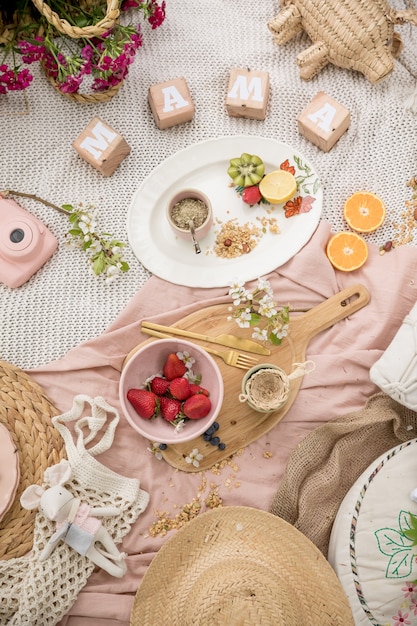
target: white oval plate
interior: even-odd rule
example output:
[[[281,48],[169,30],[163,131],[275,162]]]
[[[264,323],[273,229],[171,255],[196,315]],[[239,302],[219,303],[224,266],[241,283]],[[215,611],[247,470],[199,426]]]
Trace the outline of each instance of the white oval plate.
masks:
[[[128,211],[127,224],[129,242],[138,260],[152,273],[170,282],[186,286],[207,288],[228,286],[235,279],[249,281],[266,274],[281,266],[294,256],[309,240],[316,229],[322,213],[323,192],[317,173],[309,161],[293,148],[276,140],[253,136],[231,136],[203,141],[176,153],[157,166],[143,182],[135,194]],[[282,205],[272,207],[266,204],[247,206],[230,185],[231,180],[227,173],[230,158],[239,157],[244,152],[257,155],[264,161],[266,173],[280,168],[281,164],[287,160],[295,169],[295,177],[300,180],[297,194],[303,198],[311,196],[314,200],[309,211],[287,218]],[[195,187],[206,193],[212,202],[215,224],[209,235],[200,242],[202,253],[197,255],[191,242],[184,241],[175,237],[165,217],[165,207],[170,197],[179,190],[187,187]],[[250,223],[260,227],[260,223],[255,217],[277,218],[281,234],[265,233],[255,248],[249,253],[233,259],[220,258],[213,253],[213,246],[221,224],[235,217],[240,225]]]

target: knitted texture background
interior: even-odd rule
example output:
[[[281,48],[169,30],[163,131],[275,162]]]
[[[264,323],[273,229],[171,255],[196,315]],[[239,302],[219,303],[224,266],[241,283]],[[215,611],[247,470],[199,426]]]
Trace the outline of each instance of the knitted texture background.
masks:
[[[99,229],[127,242],[126,217],[133,195],[147,175],[165,158],[192,144],[209,138],[242,134],[273,138],[298,150],[315,165],[324,187],[323,217],[337,230],[345,229],[342,213],[343,201],[353,192],[366,188],[382,196],[387,206],[387,218],[382,228],[366,239],[381,244],[394,237],[411,192],[405,183],[417,173],[417,115],[407,109],[406,101],[417,85],[417,28],[407,24],[395,28],[406,44],[389,78],[374,86],[362,74],[328,65],[310,83],[300,79],[295,57],[311,43],[304,33],[283,46],[276,46],[266,24],[279,11],[276,0],[260,0],[250,3],[243,0],[167,0],[167,21],[154,31],[143,24],[144,43],[121,90],[110,102],[94,105],[74,103],[54,91],[39,69],[33,66],[35,77],[25,99],[18,91],[0,99],[1,164],[0,188],[35,194],[55,204],[90,202],[99,208]],[[59,248],[50,261],[25,285],[13,290],[0,284],[0,358],[23,368],[37,367],[63,355],[72,347],[102,333],[150,276],[128,247],[126,255],[132,269],[117,282],[110,285],[92,275],[83,252],[67,247],[65,235],[69,227],[67,217],[33,200],[16,199],[46,224],[59,239]],[[325,153],[299,134],[296,120],[318,91],[324,91],[351,112],[351,126],[329,153]],[[71,144],[97,114],[124,137],[133,150],[111,177],[106,178],[78,156]],[[270,74],[271,89],[266,117],[263,121],[229,117],[224,104],[231,68],[248,68]],[[148,87],[180,76],[186,78],[196,109],[193,121],[161,131],[156,126],[147,101]],[[407,1],[391,0],[392,7],[406,9]]]
[[[110,470],[96,460],[93,455],[103,452],[112,443],[115,429],[119,419],[118,414],[100,398],[92,400],[86,396],[77,396],[70,412],[52,419],[64,439],[68,458],[72,471],[71,480],[64,486],[82,501],[95,507],[111,506],[120,509],[120,516],[103,518],[102,522],[116,544],[119,544],[139,515],[145,510],[149,500],[149,494],[140,488],[139,480],[124,477]],[[80,555],[63,542],[59,542],[47,560],[40,562],[39,556],[55,530],[55,524],[38,511],[35,523],[33,549],[28,556],[0,561],[0,624],[11,626],[54,626],[72,606],[79,592],[85,585],[95,566],[87,557]],[[85,450],[82,430],[85,426],[89,434],[95,434],[103,427],[103,437],[93,449]],[[75,446],[71,433],[65,424],[74,421],[80,435]],[[79,413],[89,403],[93,408],[92,416],[79,419]],[[84,441],[88,442],[88,433]]]

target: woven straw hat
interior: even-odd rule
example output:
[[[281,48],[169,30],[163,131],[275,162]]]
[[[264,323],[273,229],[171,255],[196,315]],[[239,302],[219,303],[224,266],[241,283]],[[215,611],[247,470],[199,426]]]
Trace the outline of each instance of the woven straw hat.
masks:
[[[249,507],[222,507],[200,515],[180,530],[164,544],[151,563],[136,594],[131,616],[130,626],[306,626],[354,626],[348,601],[335,573],[323,555],[310,540],[285,521],[269,513]]]

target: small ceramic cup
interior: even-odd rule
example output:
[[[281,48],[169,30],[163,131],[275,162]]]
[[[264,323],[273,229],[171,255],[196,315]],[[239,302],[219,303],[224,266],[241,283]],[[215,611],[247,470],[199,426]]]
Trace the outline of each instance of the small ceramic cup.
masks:
[[[188,188],[180,191],[174,194],[167,204],[166,213],[167,219],[173,231],[179,238],[192,241],[193,239],[189,224],[190,219],[194,221],[195,239],[198,241],[207,236],[213,224],[213,219],[212,206],[208,197],[202,192],[196,189]]]
[[[286,403],[289,397],[291,379],[297,378],[306,374],[313,370],[315,366],[314,362],[307,360],[304,364],[297,363],[294,370],[291,374],[287,375],[283,369],[271,363],[265,363],[256,365],[247,372],[243,378],[239,398],[240,403],[246,402],[253,410],[263,413],[270,413],[281,409]]]

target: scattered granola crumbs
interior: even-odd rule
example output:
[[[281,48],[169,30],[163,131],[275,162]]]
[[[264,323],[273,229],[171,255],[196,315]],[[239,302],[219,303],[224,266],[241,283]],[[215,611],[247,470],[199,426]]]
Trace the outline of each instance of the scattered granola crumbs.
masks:
[[[405,210],[400,215],[400,222],[394,222],[393,226],[396,232],[392,242],[394,247],[407,244],[413,242],[413,232],[417,227],[416,214],[415,214],[417,207],[417,179],[414,177],[408,181],[407,186],[412,188],[412,199],[405,201]]]
[[[270,451],[264,451],[262,457],[263,455],[263,458],[267,459],[272,458],[273,455],[272,454]]]
[[[216,238],[213,250],[215,255],[221,258],[235,258],[251,252],[258,244],[262,236],[262,230],[255,225],[248,222],[243,225],[239,224],[236,218],[221,224],[220,230],[216,234]]]
[[[156,510],[155,513],[158,519],[153,523],[149,529],[149,533],[151,537],[161,536],[162,537],[166,535],[169,531],[174,529],[178,530],[188,522],[196,517],[200,512],[202,507],[201,503],[197,498],[193,498],[192,502],[182,506],[181,510],[172,518],[170,517],[168,512],[160,512]]]
[[[148,530],[149,536],[154,538],[158,536],[164,537],[170,530],[177,530],[183,527],[187,523],[199,515],[205,509],[213,509],[222,506],[223,502],[218,490],[216,483],[211,482],[209,486],[209,492],[206,494],[208,483],[207,478],[203,476],[197,491],[197,496],[189,503],[182,505],[174,504],[174,509],[179,512],[173,515],[166,511],[153,510],[157,519]]]
[[[212,509],[220,507],[223,505],[223,501],[216,487],[216,489],[210,491],[205,501],[205,504],[208,509]]]
[[[280,234],[280,230],[277,218],[273,217],[257,216],[256,218],[261,224],[264,232],[269,232],[273,234]]]

